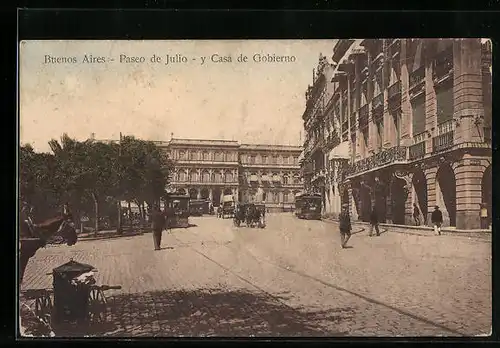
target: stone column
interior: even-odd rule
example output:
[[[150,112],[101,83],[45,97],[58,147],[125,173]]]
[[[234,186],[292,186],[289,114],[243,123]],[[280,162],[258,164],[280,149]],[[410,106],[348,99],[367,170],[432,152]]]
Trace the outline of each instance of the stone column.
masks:
[[[454,118],[456,122],[454,136],[455,144],[465,142],[482,142],[482,126],[484,118],[482,71],[481,48],[481,39],[455,39],[453,46],[454,84]],[[476,123],[481,126],[478,127]]]
[[[457,229],[480,229],[480,205],[482,202],[482,183],[483,173],[489,164],[487,160],[469,155],[465,155],[463,159],[458,162],[455,169],[456,177],[456,225]]]
[[[426,178],[427,186],[428,215],[427,219],[429,226],[431,223],[431,216],[433,210],[434,212],[434,207],[437,203],[436,198],[436,180],[437,170],[438,170],[437,166],[433,166],[433,167],[424,169],[424,173]]]
[[[433,137],[437,136],[438,132],[437,123],[437,102],[436,95],[432,73],[432,65],[427,62],[425,68],[425,79],[424,77],[425,85],[425,111],[426,123],[425,130]],[[426,141],[426,153],[432,153],[432,141]]]
[[[352,183],[348,181],[347,185],[349,201],[349,212],[351,217],[351,221],[355,221],[359,219],[358,213],[357,212],[354,198],[353,193]]]
[[[198,200],[201,199],[201,190],[199,187],[197,190],[197,198]]]
[[[402,88],[401,103],[401,123],[400,127],[401,131],[401,145],[406,146],[410,146],[412,143],[412,138],[411,134],[412,126],[412,110],[410,101],[409,96],[409,74],[407,62],[410,57],[407,57],[407,45],[408,39],[401,39],[401,51],[400,55],[401,59],[401,84]]]
[[[213,188],[210,188],[209,191],[209,200],[212,201],[213,201]]]

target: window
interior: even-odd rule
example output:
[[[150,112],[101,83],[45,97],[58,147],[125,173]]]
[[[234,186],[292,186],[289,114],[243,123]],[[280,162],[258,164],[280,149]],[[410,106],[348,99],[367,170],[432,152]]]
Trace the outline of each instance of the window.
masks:
[[[189,175],[190,179],[191,182],[195,182],[198,181],[198,175],[196,171],[191,171]]]
[[[210,182],[210,173],[208,171],[204,171],[202,175],[202,181],[207,183]]]
[[[282,156],[279,156],[278,159],[278,164],[281,164],[279,165],[283,164],[283,160]]]
[[[255,160],[256,162],[256,164],[260,164],[261,162],[261,156],[259,155],[257,155]]]
[[[384,128],[383,119],[376,122],[376,126],[377,134],[376,144],[378,151],[381,151],[383,146],[383,136]]]
[[[179,158],[180,160],[184,160],[186,155],[184,151],[180,151],[179,154]]]
[[[232,182],[233,180],[233,176],[231,172],[226,172],[225,175],[225,182],[228,183]]]
[[[221,183],[222,181],[222,177],[221,173],[217,171],[217,172],[214,173],[214,182],[217,183]]]
[[[277,162],[277,156],[273,156],[272,159],[271,165],[272,164],[276,164]]]
[[[193,160],[193,161],[198,159],[198,155],[196,151],[192,151],[191,153],[190,151],[190,159]]]
[[[182,182],[186,181],[187,177],[186,179],[186,172],[184,170],[180,170],[182,171],[179,171],[179,181]]]
[[[447,121],[451,120],[453,117],[453,88],[441,88],[436,90],[437,112],[437,123],[440,124]]]
[[[414,136],[425,132],[426,115],[425,114],[425,100],[424,96],[412,101],[412,118],[413,134]]]
[[[283,178],[283,183],[286,185],[290,184],[289,183],[289,178],[286,174]]]
[[[289,193],[287,192],[285,192],[283,196],[283,201],[284,203],[288,203],[289,201]]]
[[[250,157],[250,164],[255,164],[255,157],[256,156],[252,155]]]
[[[263,164],[267,164],[268,162],[268,157],[267,156],[263,156],[262,160],[263,158]]]
[[[204,161],[208,161],[210,158],[210,156],[208,152],[204,152],[203,155],[203,159]]]
[[[223,154],[219,152],[217,152],[215,156],[215,161],[217,161],[222,162],[223,160]]]

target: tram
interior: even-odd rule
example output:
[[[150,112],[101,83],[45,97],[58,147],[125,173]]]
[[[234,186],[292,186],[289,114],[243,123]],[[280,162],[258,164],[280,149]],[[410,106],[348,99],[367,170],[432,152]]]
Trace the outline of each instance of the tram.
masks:
[[[302,219],[321,220],[321,208],[322,206],[321,195],[317,194],[310,194],[304,193],[296,195],[295,200],[295,214],[298,218]]]
[[[167,217],[168,226],[173,227],[178,227],[185,228],[189,227],[190,205],[190,198],[188,195],[174,194],[168,194],[165,199],[166,207],[173,208],[174,216]]]

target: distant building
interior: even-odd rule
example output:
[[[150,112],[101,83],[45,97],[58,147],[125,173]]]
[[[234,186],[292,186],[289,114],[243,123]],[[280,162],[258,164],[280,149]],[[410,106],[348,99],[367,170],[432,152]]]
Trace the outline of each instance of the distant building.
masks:
[[[211,201],[215,206],[219,206],[224,195],[234,195],[235,199],[241,202],[264,202],[269,209],[275,211],[294,208],[294,193],[300,191],[302,186],[299,174],[298,158],[302,149],[298,146],[240,144],[236,141],[191,139],[178,139],[174,138],[166,142],[157,142],[158,146],[164,148],[175,163],[175,169],[170,180],[170,186],[177,191],[184,192],[194,199],[206,199]]]
[[[492,92],[491,75],[491,42],[468,38],[464,39],[380,39],[338,40],[333,49],[332,63],[321,57],[312,86],[307,87],[306,107],[303,117],[306,136],[301,162],[305,188],[322,194],[325,211],[334,214],[338,213],[341,202],[348,203],[354,219],[367,220],[372,206],[376,205],[382,221],[397,224],[411,224],[412,207],[415,202],[427,220],[436,204],[441,208],[446,225],[462,229],[479,228],[480,203],[486,203],[491,217],[492,202],[491,143]]]

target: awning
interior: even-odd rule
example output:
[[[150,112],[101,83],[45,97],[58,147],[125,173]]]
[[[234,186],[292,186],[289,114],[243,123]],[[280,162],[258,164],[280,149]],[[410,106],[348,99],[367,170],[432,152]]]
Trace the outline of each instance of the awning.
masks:
[[[258,180],[258,179],[257,175],[251,175],[250,177],[250,181],[253,182],[259,181]]]
[[[273,177],[273,181],[277,182],[281,181],[280,177],[278,175],[274,175]]]
[[[329,154],[329,160],[336,159],[349,159],[349,143],[348,141],[344,141],[331,150]]]
[[[261,180],[261,181],[265,182],[269,181],[269,179],[268,175],[262,175]]]

